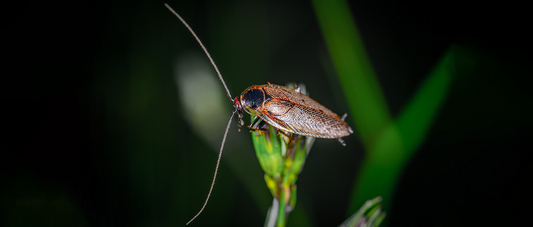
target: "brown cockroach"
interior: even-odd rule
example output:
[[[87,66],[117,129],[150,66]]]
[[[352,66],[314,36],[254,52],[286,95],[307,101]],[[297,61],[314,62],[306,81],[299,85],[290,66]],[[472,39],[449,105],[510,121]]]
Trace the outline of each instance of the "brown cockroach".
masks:
[[[240,96],[233,98],[228,89],[218,68],[205,47],[195,33],[180,15],[175,12],[166,2],[165,5],[187,28],[192,34],[206,54],[216,71],[230,99],[234,104],[235,109],[232,114],[229,121],[224,134],[218,158],[212,183],[205,202],[201,209],[187,224],[193,221],[204,209],[208,201],[214,186],[226,137],[234,114],[238,113],[239,118],[238,122],[239,132],[244,124],[243,117],[243,110],[249,114],[255,117],[251,125],[249,126],[252,131],[259,130],[267,123],[279,130],[304,136],[329,139],[337,139],[341,144],[345,146],[345,144],[341,138],[353,134],[352,130],[345,121],[346,113],[342,118],[333,112],[309,97],[301,93],[299,88],[293,89],[286,87],[269,83],[265,85],[255,85],[244,90]]]
[[[234,98],[234,105],[239,114],[239,118],[242,119],[242,109],[255,117],[253,122],[249,127],[253,130],[259,130],[263,124],[267,123],[278,129],[299,135],[319,138],[334,139],[338,139],[341,144],[345,145],[341,138],[349,135],[353,132],[346,122],[336,114],[314,100],[300,92],[299,88],[294,89],[269,83],[265,85],[255,85],[248,88],[238,97]],[[240,127],[245,122],[240,122]]]

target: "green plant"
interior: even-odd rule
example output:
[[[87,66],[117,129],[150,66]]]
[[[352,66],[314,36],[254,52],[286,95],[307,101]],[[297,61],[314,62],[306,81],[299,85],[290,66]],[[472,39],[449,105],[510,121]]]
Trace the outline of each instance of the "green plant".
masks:
[[[337,74],[350,108],[355,128],[365,148],[366,156],[362,167],[359,171],[352,194],[350,208],[351,212],[358,208],[369,198],[383,196],[384,207],[388,208],[398,176],[409,159],[415,152],[424,139],[445,97],[453,77],[453,64],[454,48],[448,49],[416,93],[396,119],[392,117],[365,49],[354,20],[351,15],[348,4],[342,0],[314,0],[313,4]]]
[[[256,155],[262,168],[265,173],[265,181],[267,186],[270,190],[273,197],[273,202],[268,212],[265,226],[285,226],[289,214],[294,208],[296,204],[296,183],[298,176],[302,170],[307,156],[311,148],[315,138],[311,137],[306,137],[279,130],[270,125],[266,124],[261,130],[251,132]],[[301,92],[306,94],[305,87],[301,85]],[[253,123],[254,116],[250,119]]]

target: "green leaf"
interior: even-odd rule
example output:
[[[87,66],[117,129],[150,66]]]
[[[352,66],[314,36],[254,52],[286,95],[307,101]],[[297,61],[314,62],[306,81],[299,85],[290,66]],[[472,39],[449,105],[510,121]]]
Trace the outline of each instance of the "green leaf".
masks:
[[[347,3],[341,0],[313,0],[314,6],[328,49],[351,111],[351,115],[355,123],[357,133],[365,147],[367,155],[359,174],[352,195],[350,210],[355,210],[369,198],[377,196],[382,196],[384,200],[384,206],[387,207],[396,184],[397,178],[408,161],[422,142],[445,97],[452,79],[452,53],[451,49],[445,53],[435,68],[406,107],[397,120],[392,119],[373,69],[368,57]]]

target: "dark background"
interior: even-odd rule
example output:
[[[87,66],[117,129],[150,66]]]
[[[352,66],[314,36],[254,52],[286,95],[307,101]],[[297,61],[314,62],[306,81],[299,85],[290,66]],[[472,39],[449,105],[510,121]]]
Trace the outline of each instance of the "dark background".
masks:
[[[185,118],[185,112],[174,77],[175,61],[184,53],[203,55],[198,45],[182,24],[163,5],[162,1],[112,1],[102,4],[87,2],[29,2],[3,8],[17,13],[6,21],[4,52],[6,58],[5,89],[7,134],[1,163],[0,216],[1,226],[183,226],[200,208],[205,198],[214,169],[218,147],[211,146]],[[507,2],[490,5],[486,2],[351,1],[349,4],[393,116],[398,114],[447,48],[452,44],[467,49],[473,63],[459,72],[425,141],[405,168],[398,182],[394,199],[386,209],[388,226],[504,226],[521,223],[531,211],[530,162],[532,117],[531,66],[531,17],[525,6]],[[262,1],[168,1],[170,5],[190,23],[214,57],[234,97],[251,84],[304,82],[313,98],[339,114],[349,110],[336,79],[312,5],[308,2]],[[343,147],[333,140],[317,140],[298,182],[298,206],[289,219],[289,226],[337,226],[348,217],[349,196],[365,153],[356,135],[345,138],[348,147]],[[205,211],[192,225],[243,226],[259,226],[263,224],[271,199],[247,132],[237,133],[234,121],[227,142],[214,192]],[[222,117],[225,126],[233,104],[226,100],[227,110],[213,113]],[[223,133],[221,129],[213,140],[220,141]],[[201,100],[197,105],[209,105]]]

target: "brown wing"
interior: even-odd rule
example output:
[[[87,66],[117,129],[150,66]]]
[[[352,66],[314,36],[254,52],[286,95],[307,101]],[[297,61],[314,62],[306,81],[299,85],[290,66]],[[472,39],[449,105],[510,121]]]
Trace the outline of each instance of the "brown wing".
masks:
[[[266,100],[259,116],[268,123],[276,127],[296,134],[320,138],[338,138],[346,136],[352,133],[351,128],[339,116],[323,106],[309,97],[294,90],[283,86],[268,84],[263,87],[266,94],[270,96],[270,99]]]

